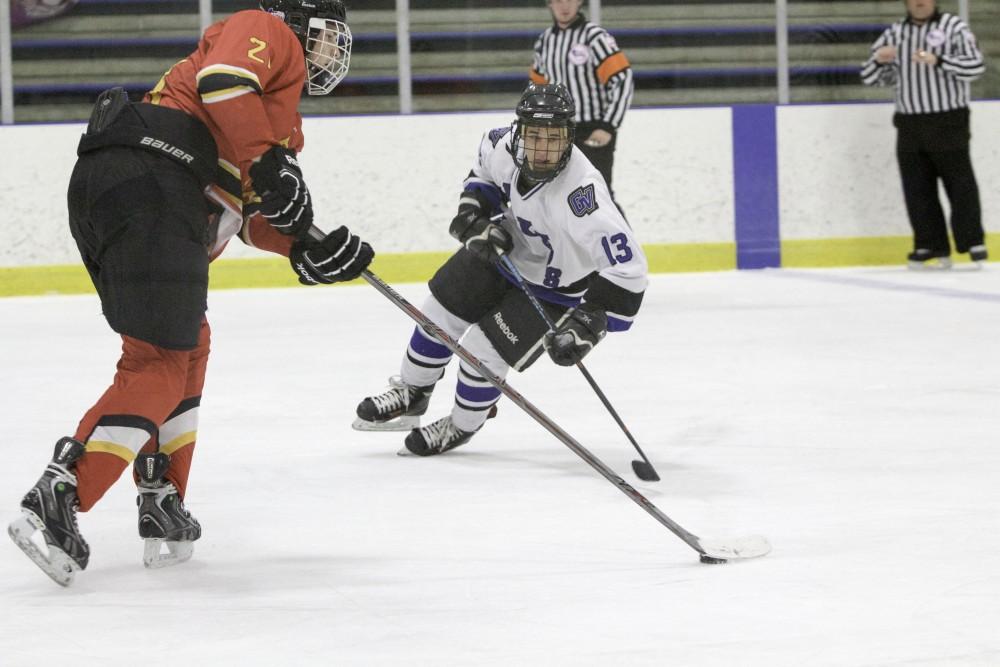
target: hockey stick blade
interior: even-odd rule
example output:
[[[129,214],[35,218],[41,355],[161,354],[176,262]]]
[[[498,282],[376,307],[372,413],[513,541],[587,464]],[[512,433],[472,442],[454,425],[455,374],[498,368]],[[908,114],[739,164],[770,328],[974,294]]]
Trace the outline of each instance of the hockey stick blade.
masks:
[[[653,482],[656,481],[660,481],[660,477],[652,467],[651,465],[639,460],[633,460],[632,465],[633,471],[640,480]]]
[[[651,463],[604,393],[584,365],[581,360],[577,360],[575,364],[600,400],[621,429],[629,441],[640,455],[643,461],[632,461],[633,470],[638,478],[644,481],[651,482],[660,481],[660,477],[656,472]],[[556,330],[556,325],[531,290],[520,272],[509,257],[505,254],[500,257],[501,263],[515,280],[536,311],[545,323],[551,333]],[[499,214],[490,221],[494,221],[504,214]]]
[[[767,555],[771,550],[771,545],[765,537],[758,535],[751,535],[729,540],[706,538],[697,538],[700,554],[711,558],[725,561],[732,560],[742,560],[756,558]]]

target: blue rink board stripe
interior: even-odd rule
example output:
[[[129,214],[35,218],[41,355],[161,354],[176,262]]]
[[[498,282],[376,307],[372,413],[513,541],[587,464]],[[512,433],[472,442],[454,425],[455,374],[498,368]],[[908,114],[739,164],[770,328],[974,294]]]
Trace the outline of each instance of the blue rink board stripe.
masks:
[[[737,253],[737,268],[752,269],[779,267],[781,263],[778,188],[778,172],[775,107],[771,105],[740,105],[732,108],[732,121],[735,233]]]
[[[899,292],[906,292],[953,299],[959,299],[993,303],[1000,303],[1000,294],[983,292],[973,292],[945,287],[910,285],[906,285],[862,277],[808,272],[786,269],[774,272],[768,272],[768,275],[806,280],[810,281],[846,285],[865,288]]]

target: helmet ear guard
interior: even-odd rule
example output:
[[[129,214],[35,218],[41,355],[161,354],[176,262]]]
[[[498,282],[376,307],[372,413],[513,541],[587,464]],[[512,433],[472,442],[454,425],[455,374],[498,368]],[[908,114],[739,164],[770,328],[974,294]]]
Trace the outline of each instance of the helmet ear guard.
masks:
[[[260,0],[260,9],[278,17],[289,27],[298,38],[303,48],[306,58],[308,95],[325,95],[332,91],[346,75],[348,71],[353,40],[350,29],[346,23],[346,10],[341,0]]]
[[[551,180],[565,167],[571,156],[575,132],[575,105],[565,84],[530,84],[523,93],[515,111],[517,118],[513,127],[513,133],[509,151],[515,164],[529,181],[539,183]],[[558,150],[560,155],[557,161],[546,160],[544,166],[537,158],[533,160],[530,154],[537,150],[527,144],[529,139],[525,136],[528,128],[556,128],[563,130],[558,137],[547,136],[545,153]],[[548,143],[554,140],[558,142],[556,150],[548,147]],[[537,139],[530,139],[532,144],[537,145]]]

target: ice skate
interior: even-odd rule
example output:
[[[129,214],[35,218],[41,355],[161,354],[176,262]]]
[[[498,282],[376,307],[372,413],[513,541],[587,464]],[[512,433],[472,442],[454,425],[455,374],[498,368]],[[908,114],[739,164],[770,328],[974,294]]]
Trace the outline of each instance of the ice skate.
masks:
[[[352,425],[355,430],[368,431],[407,431],[419,426],[421,416],[425,414],[434,385],[419,387],[405,384],[399,376],[395,376],[390,379],[390,388],[379,395],[367,397],[356,407],[357,418]]]
[[[952,268],[952,262],[949,251],[933,251],[928,249],[918,248],[907,255],[908,268],[912,270],[946,270]]]
[[[405,450],[399,453],[404,454],[409,453],[419,456],[430,456],[443,453],[464,444],[470,440],[476,431],[464,431],[454,426],[450,415],[423,427],[413,429],[405,440]]]
[[[37,483],[25,496],[21,503],[23,516],[9,525],[8,533],[17,546],[43,571],[60,586],[71,585],[76,572],[86,568],[89,558],[89,548],[79,531],[76,518],[79,503],[74,463],[84,454],[85,446],[73,438],[64,437],[57,442],[52,460]]]
[[[145,540],[143,562],[145,567],[154,569],[180,564],[190,559],[193,554],[193,542],[201,537],[201,525],[185,508],[175,486],[164,477],[169,465],[169,457],[163,453],[137,455],[135,469],[139,479],[137,500],[139,520],[138,525],[139,535]]]
[[[976,267],[977,268],[982,268],[983,264],[988,260],[988,253],[985,245],[976,245],[969,248],[969,257]]]

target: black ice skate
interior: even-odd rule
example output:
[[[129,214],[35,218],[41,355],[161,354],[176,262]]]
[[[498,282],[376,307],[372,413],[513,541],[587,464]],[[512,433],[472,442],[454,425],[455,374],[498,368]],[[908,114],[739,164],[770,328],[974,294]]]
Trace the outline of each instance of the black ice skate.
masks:
[[[988,253],[985,245],[977,245],[969,248],[969,256],[971,261],[981,266],[982,263],[988,261]]]
[[[450,415],[423,427],[413,429],[405,440],[405,451],[420,456],[430,456],[440,454],[464,444],[470,440],[476,431],[464,431],[455,427]]]
[[[150,454],[139,454],[135,461],[135,470],[138,477],[138,534],[145,540],[143,561],[146,568],[160,568],[175,565],[189,560],[193,554],[193,542],[201,537],[201,525],[185,508],[175,486],[164,477],[169,465],[169,456],[162,453]]]
[[[918,248],[907,255],[908,264],[908,268],[914,270],[944,270],[952,268],[952,261],[950,258],[950,254],[947,250],[941,251],[935,251],[927,249]]]
[[[367,397],[356,408],[357,418],[352,425],[354,429],[365,431],[404,431],[419,427],[420,417],[425,414],[434,385],[419,387],[406,384],[397,376],[390,378],[390,388],[379,395]]]
[[[21,502],[23,516],[9,525],[8,533],[17,546],[54,581],[63,586],[71,585],[76,572],[86,568],[89,558],[89,547],[79,532],[76,516],[79,504],[75,463],[84,453],[86,446],[74,439],[65,436],[57,442],[52,460],[37,483],[25,496]]]

